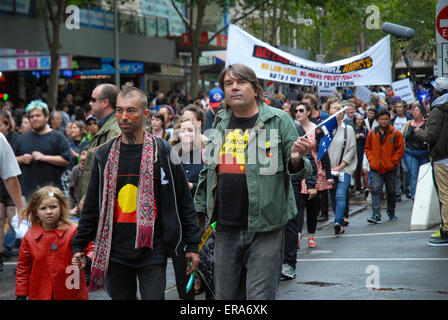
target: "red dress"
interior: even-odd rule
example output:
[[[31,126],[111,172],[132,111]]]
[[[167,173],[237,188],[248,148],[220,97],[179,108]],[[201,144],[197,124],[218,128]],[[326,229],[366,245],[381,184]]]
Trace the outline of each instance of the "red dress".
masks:
[[[89,300],[84,272],[80,269],[78,278],[76,268],[68,268],[71,264],[72,256],[71,241],[77,230],[77,226],[71,225],[67,226],[66,230],[56,229],[48,231],[44,230],[40,224],[36,224],[28,231],[22,241],[20,249],[20,253],[17,265],[16,282],[16,296],[28,296],[30,300]],[[93,248],[90,244],[86,252],[90,255]]]

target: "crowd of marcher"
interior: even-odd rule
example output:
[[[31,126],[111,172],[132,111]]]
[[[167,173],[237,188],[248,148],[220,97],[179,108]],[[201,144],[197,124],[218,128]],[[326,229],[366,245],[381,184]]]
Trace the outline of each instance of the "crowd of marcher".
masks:
[[[129,83],[120,88],[110,84],[100,84],[91,93],[88,109],[74,103],[70,94],[52,111],[43,100],[31,100],[24,110],[15,109],[11,102],[3,103],[0,118],[0,164],[0,175],[3,180],[0,185],[0,272],[3,267],[3,259],[19,254],[16,279],[16,296],[21,299],[88,299],[87,290],[105,289],[112,299],[136,299],[138,281],[141,299],[164,299],[167,258],[172,258],[180,299],[191,299],[204,290],[208,299],[275,299],[279,278],[294,279],[298,248],[302,246],[305,221],[309,248],[319,247],[315,237],[318,221],[329,220],[329,203],[334,212],[334,231],[337,236],[346,232],[351,193],[363,194],[372,204],[372,213],[366,221],[376,224],[381,222],[381,200],[385,193],[389,220],[396,221],[395,205],[403,196],[415,200],[419,167],[432,160],[434,169],[435,184],[440,196],[442,222],[440,230],[428,242],[432,245],[448,245],[446,124],[448,80],[440,77],[433,85],[435,101],[408,104],[387,88],[374,88],[369,102],[357,99],[355,89],[339,89],[330,97],[318,97],[315,88],[292,86],[283,94],[277,90],[272,96],[266,95],[254,72],[244,65],[236,64],[224,69],[219,77],[219,85],[194,99],[183,92],[146,94]],[[325,122],[334,115],[338,123],[327,152],[321,155],[319,146],[326,135]],[[81,269],[81,287],[68,289],[65,281],[67,268],[72,265]],[[218,222],[209,239],[212,255],[206,256],[198,249],[204,231],[214,222]],[[199,268],[192,290],[184,290]],[[30,231],[20,236],[19,227],[25,225]]]

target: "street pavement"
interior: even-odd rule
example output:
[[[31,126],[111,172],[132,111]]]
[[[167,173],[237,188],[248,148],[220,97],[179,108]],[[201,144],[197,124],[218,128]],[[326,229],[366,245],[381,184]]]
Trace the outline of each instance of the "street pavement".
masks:
[[[333,216],[331,211],[329,221],[319,222],[315,238],[319,246],[313,249],[308,248],[306,233],[302,239],[300,251],[298,249],[297,276],[295,280],[281,280],[277,298],[283,300],[407,300],[413,299],[430,300],[448,300],[448,247],[430,247],[426,242],[437,227],[424,231],[410,231],[410,222],[413,202],[404,197],[402,202],[397,203],[396,215],[399,221],[389,221],[385,209],[382,209],[382,223],[373,225],[367,223],[367,217],[371,215],[371,205],[358,196],[352,199],[350,210],[350,223],[344,234],[335,237],[332,222]],[[15,284],[14,273],[16,266],[17,256],[5,261],[4,271],[0,273],[0,300],[10,300],[15,298],[14,293]],[[165,295],[167,300],[179,300],[171,262],[169,259],[167,271],[167,283]],[[104,300],[109,299],[105,293],[89,293],[92,300]],[[196,300],[205,300],[204,293],[196,296]]]

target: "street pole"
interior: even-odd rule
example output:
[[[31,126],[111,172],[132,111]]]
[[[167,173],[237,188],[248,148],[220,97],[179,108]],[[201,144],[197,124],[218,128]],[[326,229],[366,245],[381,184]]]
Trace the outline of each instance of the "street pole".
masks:
[[[120,88],[120,70],[119,49],[119,40],[118,19],[118,0],[114,0],[114,61],[115,81],[115,85]]]
[[[424,118],[426,118],[426,112],[423,106],[420,95],[419,94],[417,85],[413,71],[410,66],[409,61],[407,57],[406,50],[402,44],[401,39],[397,38],[401,52],[402,53],[405,64],[410,75],[410,81],[416,98],[419,104],[420,109]]]

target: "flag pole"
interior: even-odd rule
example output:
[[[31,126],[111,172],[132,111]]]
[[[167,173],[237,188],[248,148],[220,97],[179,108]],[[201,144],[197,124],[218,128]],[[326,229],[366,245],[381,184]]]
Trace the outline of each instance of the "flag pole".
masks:
[[[341,113],[345,111],[348,107],[349,106],[346,106],[344,107],[340,110],[336,112],[336,113],[332,115],[324,121],[318,124],[315,129],[316,129],[321,126],[323,125]],[[306,138],[308,133],[307,133],[302,137]]]

